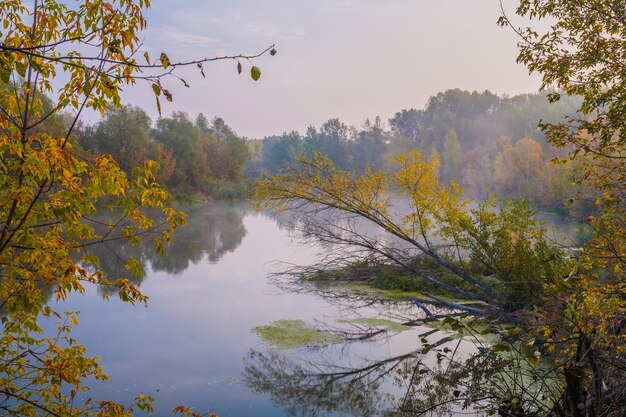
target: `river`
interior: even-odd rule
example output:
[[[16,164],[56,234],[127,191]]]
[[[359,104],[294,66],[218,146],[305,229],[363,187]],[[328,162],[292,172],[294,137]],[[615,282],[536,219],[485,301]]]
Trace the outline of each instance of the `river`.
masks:
[[[233,416],[276,417],[287,415],[378,415],[395,401],[377,397],[377,391],[398,392],[383,380],[362,390],[375,404],[361,404],[344,392],[339,405],[315,404],[312,410],[293,402],[289,395],[297,397],[307,382],[293,380],[287,369],[299,360],[344,363],[357,367],[373,359],[393,357],[415,351],[424,335],[432,342],[441,339],[441,334],[429,334],[431,329],[420,327],[399,333],[353,343],[349,347],[338,345],[318,349],[302,348],[287,351],[270,349],[251,329],[281,319],[303,320],[308,323],[329,324],[355,317],[380,317],[380,310],[372,306],[351,309],[314,294],[285,292],[270,284],[266,275],[277,268],[272,260],[306,264],[314,259],[315,249],[298,243],[275,217],[257,212],[246,203],[217,203],[190,209],[189,226],[176,233],[174,245],[164,260],[146,254],[140,257],[148,266],[140,289],[150,297],[147,307],[123,303],[112,294],[109,301],[101,301],[101,290],[91,287],[84,296],[74,294],[58,309],[80,311],[79,324],[72,334],[91,354],[100,356],[102,365],[110,380],[106,382],[92,382],[91,397],[129,403],[140,392],[155,397],[156,416],[168,415],[172,407],[181,404],[191,405],[198,413],[214,412],[221,417]],[[304,393],[300,401],[312,405],[316,390]],[[405,314],[402,307],[392,306]],[[277,376],[276,370],[286,373]]]

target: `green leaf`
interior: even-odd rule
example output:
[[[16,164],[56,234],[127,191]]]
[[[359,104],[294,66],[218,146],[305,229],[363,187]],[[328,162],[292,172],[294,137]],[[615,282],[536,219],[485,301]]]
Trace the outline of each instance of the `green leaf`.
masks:
[[[84,80],[83,91],[86,97],[90,94],[92,88],[89,75],[89,72],[88,68],[84,68]]]
[[[156,96],[160,96],[161,92],[161,89],[159,85],[155,83],[153,85],[152,83],[152,88]]]
[[[2,69],[0,72],[0,79],[3,83],[8,84],[10,81],[10,76],[11,74],[10,70]]]
[[[121,43],[121,40],[119,39],[115,39],[109,42],[108,49],[111,53],[118,53],[118,54],[122,52],[120,47]]]
[[[540,361],[541,353],[537,351],[533,354],[528,354],[524,355],[526,360],[533,366],[537,366],[538,365]]]
[[[26,74],[26,68],[23,63],[19,62],[21,61],[16,61],[15,64],[16,71],[20,77],[24,78]]]
[[[508,329],[504,332],[504,336],[507,337],[509,337],[517,335],[521,333],[522,333],[523,329],[519,327],[513,327],[515,328]]]
[[[507,352],[511,350],[511,348],[509,345],[500,343],[493,346],[492,347],[492,351],[495,352]]]
[[[446,316],[442,322],[444,324],[452,325],[453,324],[458,324],[458,320],[453,317],[449,316]]]
[[[257,66],[253,66],[251,69],[251,76],[254,81],[258,81],[260,79],[261,75],[261,71]]]

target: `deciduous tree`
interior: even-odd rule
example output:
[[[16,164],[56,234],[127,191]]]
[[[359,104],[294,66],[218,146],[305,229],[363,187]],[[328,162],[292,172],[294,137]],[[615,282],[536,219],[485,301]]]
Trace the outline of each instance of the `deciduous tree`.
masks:
[[[155,180],[156,162],[147,161],[128,176],[108,153],[89,161],[76,156],[73,135],[82,111],[87,107],[103,113],[112,105],[120,105],[122,88],[140,82],[150,84],[160,109],[159,97],[172,100],[172,94],[166,87],[167,80],[185,81],[176,76],[176,68],[192,64],[201,72],[204,63],[221,59],[246,59],[243,55],[208,58],[190,62],[174,62],[165,53],[152,57],[140,50],[140,34],[147,24],[143,14],[150,0],[86,0],[79,2],[6,0],[0,6],[0,189],[0,305],[2,309],[2,334],[0,338],[0,410],[4,415],[103,416],[131,415],[135,411],[152,411],[151,398],[140,394],[132,404],[122,405],[104,398],[92,399],[87,392],[86,378],[105,379],[105,375],[98,363],[68,332],[77,321],[75,312],[64,315],[45,305],[49,296],[62,301],[71,293],[83,293],[87,285],[101,285],[116,289],[121,299],[130,302],[144,302],[148,299],[126,277],[105,277],[99,267],[99,261],[90,248],[111,240],[127,240],[132,244],[143,238],[151,238],[160,252],[173,229],[184,221],[183,214],[167,206],[169,195]],[[58,334],[41,336],[40,316],[59,320]],[[130,256],[125,266],[130,272],[140,273],[143,266]],[[114,222],[101,222],[96,214],[102,210],[118,217]],[[258,68],[251,74],[258,79]],[[147,214],[157,212],[156,218]]]
[[[443,178],[445,182],[449,182],[450,180],[454,180],[458,182],[461,180],[461,146],[458,140],[458,137],[455,130],[451,128],[446,135],[444,139],[443,146],[442,160],[444,173]]]
[[[626,75],[624,71],[626,48],[626,23],[624,2],[616,0],[603,1],[593,0],[574,2],[559,0],[521,0],[516,10],[517,15],[545,22],[542,30],[531,28],[517,28],[505,12],[499,22],[514,29],[520,37],[518,61],[526,65],[530,71],[541,75],[543,88],[556,90],[549,97],[555,102],[566,96],[579,96],[582,100],[578,114],[559,123],[545,123],[541,125],[549,142],[570,151],[566,158],[574,160],[578,169],[577,181],[598,191],[599,197],[596,202],[597,215],[591,217],[589,225],[595,236],[581,249],[576,266],[564,281],[551,288],[557,302],[546,305],[544,328],[546,337],[553,341],[567,382],[562,411],[563,415],[623,415],[626,409],[626,373],[623,366],[626,348],[625,320],[626,306],[626,195],[624,185],[626,181]]]
[[[450,302],[427,292],[428,299],[413,300],[422,305],[447,306],[480,315],[490,314],[514,320],[519,311],[528,311],[541,292],[543,283],[559,275],[559,252],[548,245],[543,236],[541,226],[526,205],[513,204],[497,207],[489,200],[473,211],[468,207],[469,201],[461,196],[461,190],[453,181],[446,186],[437,179],[436,171],[439,161],[426,159],[417,151],[393,156],[394,172],[368,170],[359,177],[337,167],[326,157],[316,154],[310,159],[303,157],[285,174],[267,177],[258,187],[257,197],[265,207],[292,212],[298,217],[301,229],[306,236],[320,242],[336,244],[336,255],[328,265],[332,268],[344,267],[357,260],[367,259],[371,262],[398,266],[440,289],[461,298],[485,302],[482,307]],[[434,265],[432,271],[415,265],[415,258],[429,257]],[[373,225],[378,233],[365,233],[358,225],[363,221]],[[446,275],[454,277],[451,282],[439,278]],[[408,204],[409,209],[402,209],[404,198]],[[554,263],[543,262],[547,258],[553,258]]]
[[[80,146],[99,155],[110,154],[125,172],[130,173],[135,167],[140,166],[146,161],[151,159],[156,160],[155,149],[150,137],[151,129],[151,120],[145,111],[136,107],[127,106],[118,108],[110,108],[105,112],[105,117],[94,126],[87,129],[81,137]]]

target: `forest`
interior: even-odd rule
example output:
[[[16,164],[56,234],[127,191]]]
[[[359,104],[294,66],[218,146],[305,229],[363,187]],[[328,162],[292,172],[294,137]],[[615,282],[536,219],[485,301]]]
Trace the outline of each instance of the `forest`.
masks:
[[[517,61],[540,79],[540,92],[511,96],[455,89],[434,94],[421,109],[401,109],[386,122],[378,117],[354,128],[334,117],[318,127],[261,138],[242,138],[222,119],[178,112],[162,116],[161,100],[173,101],[172,86],[191,87],[181,76],[190,70],[206,80],[209,65],[221,61],[252,84],[262,81],[260,63],[278,54],[273,44],[258,52],[179,60],[143,46],[149,0],[9,1],[0,5],[0,413],[12,416],[116,416],[148,415],[215,416],[213,409],[181,404],[187,391],[212,389],[204,376],[184,379],[176,392],[167,374],[213,362],[227,367],[227,352],[245,344],[250,347],[235,379],[223,384],[211,399],[218,402],[230,392],[262,395],[271,416],[278,409],[290,415],[412,415],[468,413],[509,417],[620,417],[626,415],[626,163],[626,51],[626,7],[622,0],[518,0],[513,14],[539,26],[519,29],[503,6],[498,24],[517,36]],[[139,358],[108,367],[117,373],[159,352],[144,372],[158,368],[157,384],[136,393],[132,384],[109,390],[106,361],[97,354],[106,320],[130,323],[123,306],[149,306],[146,284],[153,285],[155,311],[175,297],[180,301],[151,322],[174,333],[188,321],[198,326],[184,335],[150,343],[152,333],[115,331],[115,342],[135,340]],[[257,318],[283,307],[289,291],[334,303],[380,308],[387,316],[315,320],[279,320],[260,326]],[[280,234],[284,254],[298,239],[321,251],[310,264],[291,263],[268,278],[283,292],[262,310],[253,303],[269,291],[257,278],[273,254],[269,230]],[[539,211],[550,211],[581,225],[576,241],[564,243],[548,233]],[[183,212],[187,202],[252,197],[259,212],[244,218],[245,211],[197,205]],[[124,90],[144,87],[160,114],[153,122],[144,109],[123,104]],[[383,358],[368,355],[403,331],[413,331],[411,350],[400,355],[383,346]],[[253,317],[236,336],[199,326],[245,315]],[[327,347],[341,352],[360,342],[362,364],[336,362]],[[304,343],[283,349],[271,341],[277,330],[305,334]],[[229,257],[250,238],[247,227],[258,227],[261,243],[237,260]],[[190,345],[206,356],[223,339],[234,341],[214,357],[184,363]],[[219,259],[232,262],[219,288],[209,278]],[[93,299],[110,300],[110,317],[93,307]],[[385,378],[402,389],[397,397],[381,391]],[[161,409],[161,389],[180,395]],[[246,278],[239,275],[251,261],[263,266]],[[141,322],[150,320],[151,308],[131,311]],[[90,341],[73,337],[85,327],[97,334]],[[207,289],[218,296],[210,303],[194,297]],[[86,109],[102,116],[93,124],[82,121]],[[292,298],[292,304],[303,311],[312,298]],[[397,292],[392,300],[376,290],[383,285]],[[228,309],[219,311],[221,294],[229,292]],[[237,299],[239,292],[256,290],[247,300]],[[92,317],[79,327],[81,310]],[[172,340],[178,344],[164,352],[158,349]],[[173,357],[175,365],[167,370],[160,365]],[[312,351],[322,363],[309,361]]]
[[[103,119],[93,126],[86,126],[77,133],[77,141],[88,159],[107,154],[111,155],[119,164],[121,169],[128,174],[148,160],[156,161],[160,165],[156,179],[177,195],[183,196],[198,193],[207,196],[225,196],[225,185],[242,183],[244,179],[244,169],[249,158],[248,146],[246,140],[237,136],[235,132],[220,118],[216,118],[209,122],[201,113],[192,121],[186,113],[176,112],[169,117],[159,118],[154,125],[145,111],[136,107],[123,107],[108,110]]]
[[[240,138],[221,118],[216,117],[210,123],[201,112],[193,121],[186,113],[176,112],[169,117],[158,118],[154,125],[145,111],[136,107],[125,107],[108,110],[104,118],[96,124],[82,126],[76,133],[78,146],[91,158],[109,153],[127,174],[148,159],[159,163],[158,180],[180,197],[197,194],[206,198],[249,198],[253,187],[250,181],[259,178],[264,172],[277,173],[296,162],[300,155],[310,156],[315,152],[327,155],[335,165],[356,173],[389,167],[389,157],[401,151],[417,150],[440,161],[438,174],[442,181],[455,180],[471,198],[483,199],[491,195],[509,199],[525,199],[537,207],[564,215],[581,218],[591,212],[595,199],[591,190],[573,187],[572,174],[575,162],[551,163],[566,152],[549,145],[538,126],[540,122],[551,122],[575,115],[580,104],[579,100],[567,97],[556,103],[549,103],[545,92],[503,98],[488,91],[480,93],[453,89],[432,96],[422,110],[401,110],[386,123],[379,116],[372,121],[366,120],[360,128],[345,125],[338,119],[331,119],[318,128],[310,126],[304,134],[294,132],[258,139]]]
[[[310,126],[305,133],[291,132],[251,142],[251,160],[246,169],[249,176],[257,176],[264,170],[277,174],[286,166],[295,163],[299,155],[311,156],[315,151],[327,155],[336,166],[357,173],[363,173],[366,168],[379,169],[389,167],[389,156],[402,151],[419,150],[423,155],[440,160],[439,177],[445,182],[453,180],[463,187],[468,196],[481,199],[493,194],[502,198],[527,200],[536,206],[564,214],[583,215],[589,211],[589,189],[584,192],[585,198],[574,199],[577,195],[571,180],[575,162],[556,164],[551,162],[567,152],[549,145],[538,124],[552,122],[576,115],[580,103],[577,98],[567,97],[556,103],[549,103],[545,93],[526,94],[512,97],[500,97],[488,91],[480,93],[455,89],[443,92],[431,97],[422,110],[402,110],[386,123],[377,117],[374,121],[367,120],[360,129],[346,126],[337,119],[331,119],[318,128]]]

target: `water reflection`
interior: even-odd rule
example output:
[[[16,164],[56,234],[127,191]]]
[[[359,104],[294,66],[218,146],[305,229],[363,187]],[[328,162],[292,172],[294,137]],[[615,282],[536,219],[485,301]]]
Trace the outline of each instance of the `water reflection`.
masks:
[[[283,351],[251,349],[245,361],[244,381],[252,391],[271,397],[276,405],[284,409],[292,416],[391,416],[404,417],[420,415],[437,416],[476,415],[527,416],[549,415],[551,405],[558,399],[557,374],[548,367],[533,365],[527,362],[523,352],[513,349],[505,354],[498,353],[489,344],[473,335],[463,338],[455,338],[436,329],[422,330],[412,343],[420,348],[402,354],[390,355],[368,360],[345,349],[338,355],[327,356],[317,353],[313,358],[301,352],[291,356]]]
[[[155,272],[166,272],[170,274],[181,274],[192,265],[204,262],[212,264],[216,263],[226,254],[234,251],[241,243],[247,232],[242,219],[251,210],[247,204],[215,203],[210,205],[195,206],[182,209],[189,215],[190,223],[187,227],[180,227],[173,233],[173,242],[166,246],[166,256],[158,255],[151,240],[145,237],[141,244],[133,245],[123,239],[114,240],[89,248],[89,252],[100,259],[100,268],[109,278],[114,279],[124,277],[136,284],[140,284],[143,280],[144,276],[134,274],[124,267],[131,256]]]
[[[391,301],[377,308],[364,299],[332,298],[337,293],[311,291],[282,292],[268,282],[267,273],[276,270],[267,262],[278,260],[300,265],[311,264],[316,249],[301,245],[286,232],[290,227],[287,219],[256,213],[247,203],[200,205],[189,209],[189,226],[179,229],[165,259],[156,257],[150,245],[132,247],[119,240],[115,246],[95,248],[101,256],[102,266],[112,275],[128,276],[123,260],[131,254],[149,265],[141,290],[151,298],[148,307],[127,305],[113,297],[106,303],[100,302],[98,292],[89,290],[85,296],[72,296],[60,309],[81,311],[80,324],[72,335],[94,355],[102,356],[103,367],[112,379],[93,384],[91,394],[98,399],[112,398],[126,403],[141,391],[156,398],[156,416],[169,416],[171,408],[180,404],[190,404],[199,412],[214,412],[221,417],[280,417],[286,415],[406,415],[422,406],[424,398],[414,394],[432,379],[419,371],[437,366],[437,349],[453,349],[458,340],[449,341],[435,348],[425,358],[421,353],[423,336],[433,345],[447,335],[424,328],[406,331],[390,338],[353,335],[348,347],[336,346],[321,350],[274,351],[265,349],[251,329],[280,319],[301,319],[308,323],[323,321],[335,325],[355,312],[342,300],[358,306],[361,317],[381,317],[382,310],[413,319],[420,312],[406,311]],[[432,390],[440,389],[441,400],[455,396],[450,384],[439,383]],[[50,333],[55,334],[56,329],[51,322]]]
[[[171,274],[179,274],[186,270],[191,264],[197,264],[206,260],[210,263],[216,263],[226,254],[235,250],[241,243],[247,232],[242,219],[250,210],[247,204],[234,204],[221,203],[208,206],[201,206],[186,210],[193,222],[189,226],[178,229],[173,237],[175,243],[167,248],[167,257],[158,257],[152,252],[149,259],[152,269],[156,271],[164,271]]]
[[[371,416],[376,414],[381,408],[384,402],[383,396],[368,379],[360,378],[356,375],[350,376],[348,370],[344,373],[330,371],[326,372],[314,371],[296,360],[276,351],[263,351],[251,350],[248,356],[244,373],[245,383],[253,392],[271,397],[275,405],[285,409],[290,416],[325,416],[333,414],[360,416]]]
[[[451,370],[454,363],[459,360],[462,351],[473,350],[473,345],[461,340],[454,340],[448,335],[435,329],[421,328],[397,340],[386,340],[396,346],[421,346],[396,355],[379,348],[370,351],[363,342],[338,349],[325,349],[312,352],[299,352],[295,355],[270,349],[264,351],[256,349],[250,350],[245,360],[244,381],[252,391],[270,396],[276,404],[293,416],[344,416],[411,415],[420,408],[416,403],[417,399],[423,408],[430,408],[429,404],[437,402],[440,398],[439,394],[444,387],[438,382],[438,390],[433,391],[425,374],[432,376],[432,370],[441,368],[444,354],[454,352],[457,357],[448,359],[447,367]],[[427,396],[429,388],[433,395]]]
[[[549,415],[553,404],[558,402],[560,394],[558,387],[559,375],[547,364],[539,364],[534,352],[523,346],[521,338],[502,343],[496,340],[500,330],[489,331],[492,340],[483,338],[477,330],[467,339],[453,339],[440,331],[422,328],[414,331],[401,345],[415,350],[380,356],[380,349],[361,354],[354,352],[350,343],[337,352],[325,347],[312,353],[301,350],[290,352],[256,348],[249,351],[245,359],[244,382],[254,392],[268,397],[292,416],[404,416],[427,415],[481,415],[528,416]],[[347,253],[338,254],[320,244],[322,255],[314,265],[289,266],[283,272],[273,275],[275,285],[288,292],[314,295],[350,311],[378,306],[397,310],[408,303],[372,300],[367,295],[353,294],[302,283],[302,275],[343,265]],[[575,224],[559,222],[558,218],[543,215],[547,231],[555,243],[567,246],[574,245]],[[328,220],[320,216],[314,222],[330,221],[334,225],[339,224],[337,234],[349,232],[359,236],[369,234],[380,245],[375,232],[343,218],[345,226],[334,219]],[[309,225],[305,219],[288,228],[306,243]],[[347,340],[359,340],[360,346],[374,341],[369,337],[381,332],[371,332],[362,336],[352,335]],[[390,338],[390,345],[399,345]]]

